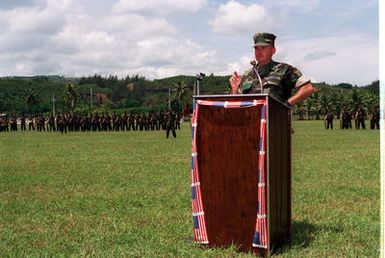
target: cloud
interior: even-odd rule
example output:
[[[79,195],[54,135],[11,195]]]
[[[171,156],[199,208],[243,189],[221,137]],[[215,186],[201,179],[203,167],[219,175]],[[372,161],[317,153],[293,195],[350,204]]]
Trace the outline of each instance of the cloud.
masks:
[[[223,65],[222,70],[219,70],[215,71],[215,74],[222,75],[224,76],[229,75],[236,71],[237,73],[242,74],[246,71],[246,70],[251,68],[250,63],[251,60],[253,60],[252,54],[250,52],[250,56],[244,55],[241,56],[238,60],[233,62],[231,61],[226,63],[226,66],[224,66]]]
[[[47,35],[52,34],[58,31],[63,25],[65,21],[64,18],[69,5],[70,1],[60,1],[60,5],[57,0],[50,0],[44,8],[39,7],[27,8],[18,8],[6,11],[1,11],[0,14],[2,23],[6,25],[3,29],[5,32],[13,34],[15,33],[24,34],[32,34]]]
[[[2,25],[0,37],[0,47],[5,54],[21,53],[21,54],[34,51],[43,51],[49,45],[51,36],[60,32],[66,23],[66,15],[70,2],[71,1],[57,1],[53,0],[46,4],[44,8],[40,7],[26,8],[19,8],[3,11],[5,10],[0,11],[0,22]]]
[[[208,2],[207,0],[177,1],[134,0],[126,1],[115,0],[115,5],[100,1],[49,0],[11,1],[0,2],[0,76],[10,75],[59,74],[70,76],[85,76],[97,73],[105,75],[114,74],[122,77],[133,74],[139,74],[151,79],[184,74],[193,75],[200,72],[228,75],[235,70],[242,72],[251,67],[249,62],[253,57],[253,51],[250,47],[253,33],[257,31],[271,31],[278,35],[276,60],[290,63],[317,81],[339,82],[343,81],[355,84],[368,83],[378,78],[378,41],[366,31],[352,30],[342,33],[338,32],[338,36],[318,36],[329,35],[334,32],[317,32],[317,39],[308,34],[309,28],[298,33],[294,18],[305,20],[309,18],[309,14],[304,13],[304,19],[295,10],[310,10],[323,2],[313,0],[277,1],[260,1],[264,4],[243,4],[235,0],[220,4],[216,1],[210,2],[210,8],[203,8]],[[178,14],[190,16],[190,21]],[[208,21],[212,27],[205,27]],[[298,16],[292,16],[294,10]]]
[[[151,67],[152,72],[150,76],[152,77],[161,76],[159,77],[172,76],[179,74],[194,74],[200,71],[204,66],[209,67],[215,67],[215,51],[207,51],[200,45],[190,40],[179,40],[167,37],[161,37],[159,38],[151,38],[138,42],[138,52],[139,54],[137,62],[148,68]]]
[[[143,13],[147,14],[149,13],[157,15],[165,15],[176,14],[180,13],[183,14],[188,13],[192,13],[197,11],[207,4],[207,0],[161,0],[163,1],[155,0],[119,0],[113,7],[113,11],[120,13]]]
[[[78,76],[83,75],[88,75],[96,73],[105,74],[115,74],[122,76],[129,74],[142,72],[141,75],[152,78],[158,74],[157,71],[155,57],[159,58],[158,63],[167,63],[167,52],[170,58],[182,59],[171,52],[176,49],[180,49],[169,42],[163,43],[164,39],[176,34],[176,29],[164,19],[154,18],[149,18],[133,14],[120,14],[118,15],[107,15],[96,22],[92,21],[91,17],[83,16],[80,21],[76,21],[67,24],[66,30],[53,37],[55,44],[61,46],[61,49],[72,49],[75,53],[69,53],[66,58],[60,61],[62,70],[69,74]]]
[[[321,51],[312,52],[305,55],[304,58],[306,60],[311,61],[320,59],[336,55],[336,53],[334,52],[329,51],[325,50],[321,50]]]
[[[107,15],[101,19],[97,25],[101,30],[105,30],[116,35],[118,35],[122,38],[124,38],[129,41],[138,41],[144,39],[148,37],[161,36],[168,36],[176,34],[177,31],[174,25],[173,25],[166,20],[161,18],[153,17],[148,17],[136,14],[113,14],[111,15]]]
[[[248,5],[248,6],[232,0],[223,5],[220,5],[214,19],[209,22],[215,32],[219,33],[232,34],[241,34],[247,32],[253,31],[256,29],[259,31],[267,30],[272,27],[272,21],[266,9],[262,5],[254,4]]]
[[[167,45],[163,45],[159,48],[143,48],[137,43],[149,38],[156,40],[165,37],[169,37],[176,34],[176,28],[165,19],[153,17],[147,17],[136,14],[119,14],[107,11],[104,15],[96,19],[75,2],[50,0],[43,8],[25,8],[2,11],[0,22],[7,25],[3,27],[4,32],[0,36],[0,46],[3,51],[0,55],[0,75],[63,74],[73,76],[89,75],[94,73],[127,75],[133,71],[142,70],[140,67],[148,65],[141,56],[148,56],[141,51],[151,51],[155,53],[161,51],[170,52],[170,58],[181,59],[182,52],[179,46],[186,45],[183,41],[177,44],[173,44],[171,50]],[[160,62],[166,62],[167,56],[163,56]],[[157,70],[152,74],[157,75]],[[172,51],[178,48],[178,52]]]
[[[342,34],[337,36],[330,36],[311,38],[300,40],[293,40],[281,42],[281,47],[277,51],[276,57],[277,61],[287,62],[299,68],[306,75],[312,77],[316,81],[325,81],[331,83],[345,82],[360,85],[364,85],[379,78],[379,74],[378,67],[379,63],[378,58],[379,51],[378,44],[378,40],[373,39],[363,34],[346,35]]]
[[[0,9],[3,10],[8,10],[16,8],[23,8],[27,7],[40,6],[44,5],[45,1],[43,0],[4,0],[0,1]]]
[[[294,11],[301,13],[310,13],[316,11],[320,4],[320,0],[291,0],[289,1],[275,1],[272,3],[273,8],[279,8],[286,9],[288,8]]]

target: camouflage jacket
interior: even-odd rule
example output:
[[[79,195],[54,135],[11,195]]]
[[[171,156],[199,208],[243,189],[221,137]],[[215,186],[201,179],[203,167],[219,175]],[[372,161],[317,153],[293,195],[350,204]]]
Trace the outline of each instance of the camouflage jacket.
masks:
[[[292,89],[298,88],[307,83],[311,81],[302,75],[302,73],[296,68],[288,64],[271,61],[268,65],[259,67],[255,66],[244,73],[242,77],[241,84],[238,90],[239,93],[247,94],[262,93],[268,93],[283,102],[289,98],[292,94]],[[259,75],[262,82],[262,92],[261,92],[261,88],[260,81],[256,72],[257,69]]]

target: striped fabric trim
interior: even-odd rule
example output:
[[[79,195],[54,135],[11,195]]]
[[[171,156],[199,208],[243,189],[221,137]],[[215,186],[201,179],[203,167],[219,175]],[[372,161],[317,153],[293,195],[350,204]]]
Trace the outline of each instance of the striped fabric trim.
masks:
[[[192,206],[194,229],[194,241],[204,244],[208,244],[208,238],[205,219],[202,199],[201,192],[201,188],[199,176],[198,163],[198,155],[196,145],[196,139],[197,121],[199,109],[199,104],[198,106],[195,102],[194,107],[192,126],[192,161],[191,178],[192,182],[191,186],[192,192]]]
[[[265,164],[266,144],[266,101],[261,110],[260,136],[259,150],[259,154],[258,179],[258,207],[256,223],[255,232],[253,240],[253,247],[255,247],[267,249],[268,247],[267,217],[266,204],[266,191],[267,193],[266,184],[266,168]]]
[[[210,106],[222,108],[244,108],[262,105],[261,111],[260,132],[260,141],[259,145],[260,149],[258,158],[259,162],[258,173],[258,209],[255,232],[253,240],[253,247],[263,248],[267,249],[267,241],[266,196],[266,172],[265,168],[266,128],[266,100],[238,101],[214,101],[196,100],[194,104],[194,108],[192,124],[192,165],[191,174],[192,182],[191,186],[192,190],[192,208],[194,228],[194,241],[204,244],[208,244],[209,242],[207,231],[201,192],[201,185],[199,177],[198,160],[199,153],[197,152],[196,139],[196,135],[198,123],[199,106]]]

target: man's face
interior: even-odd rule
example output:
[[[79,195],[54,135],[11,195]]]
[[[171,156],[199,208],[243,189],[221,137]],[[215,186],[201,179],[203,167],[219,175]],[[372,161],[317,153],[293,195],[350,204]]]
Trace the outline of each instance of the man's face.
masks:
[[[266,65],[266,64],[270,63],[271,59],[275,52],[275,47],[273,46],[256,46],[254,47],[255,53],[255,57],[258,63],[262,65]]]

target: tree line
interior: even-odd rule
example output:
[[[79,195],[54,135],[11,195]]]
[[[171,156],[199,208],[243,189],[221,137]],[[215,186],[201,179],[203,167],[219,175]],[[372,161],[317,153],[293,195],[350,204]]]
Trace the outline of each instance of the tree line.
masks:
[[[61,112],[129,112],[138,113],[167,110],[171,108],[176,112],[187,113],[191,112],[191,107],[193,92],[197,84],[197,76],[189,76],[183,75],[161,79],[151,80],[139,75],[127,76],[121,79],[114,75],[106,76],[96,74],[92,76],[77,78],[71,78],[60,76],[6,77],[0,78],[0,113],[21,115],[22,114]],[[294,114],[300,119],[319,119],[328,112],[332,112],[339,116],[344,108],[354,111],[361,105],[369,114],[372,107],[379,105],[379,81],[375,81],[368,85],[360,86],[344,83],[333,85],[325,83],[314,83],[317,90],[313,95],[305,101],[293,107]],[[211,95],[228,93],[229,89],[228,76],[216,76],[211,74],[199,79],[200,94]]]
[[[379,94],[379,81],[375,81],[372,83],[364,87],[353,86],[345,83],[335,86],[331,86],[324,84],[316,84],[316,92],[310,97],[303,102],[296,105],[293,109],[295,115],[297,115],[300,120],[309,119],[323,119],[324,116],[329,113],[333,113],[338,119],[343,111],[351,113],[352,115],[356,113],[359,108],[363,108],[366,113],[369,114],[379,108],[380,99]]]

